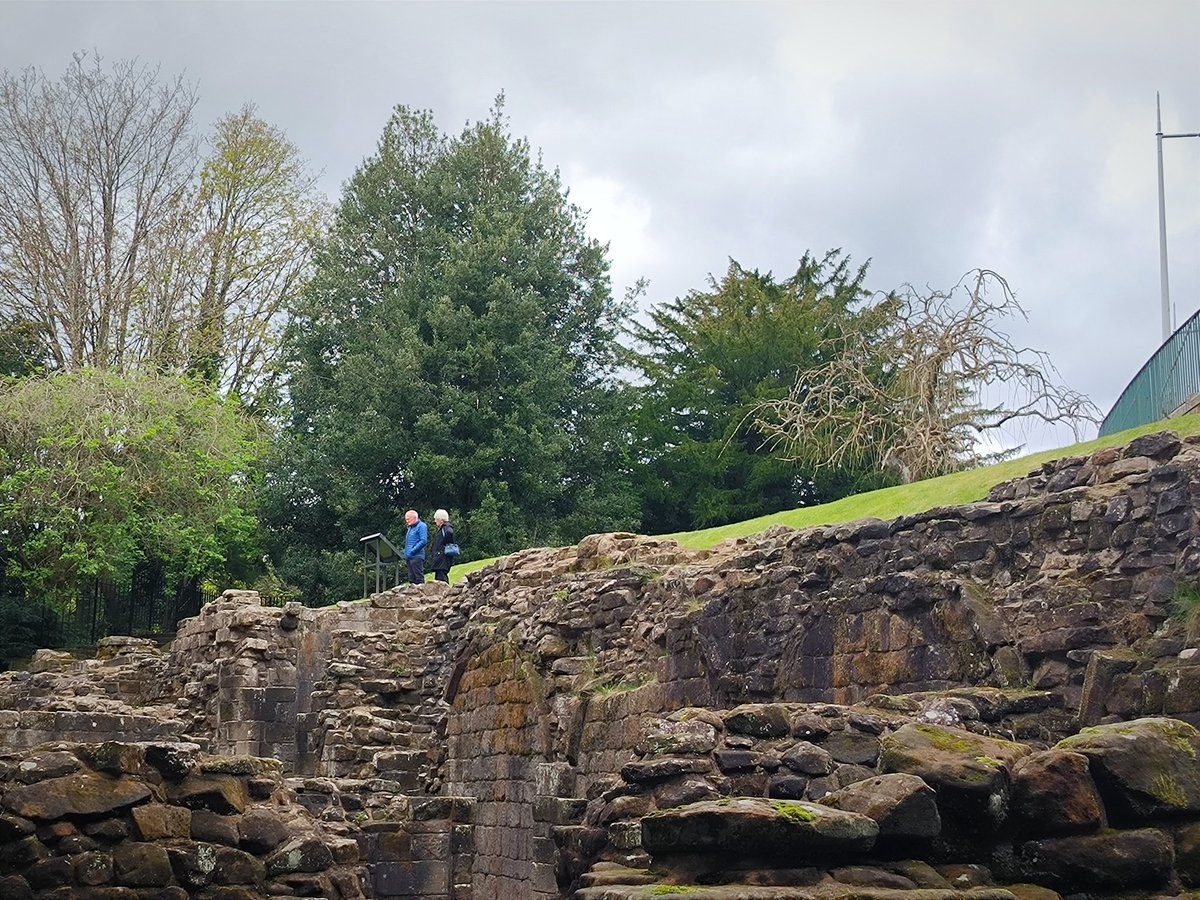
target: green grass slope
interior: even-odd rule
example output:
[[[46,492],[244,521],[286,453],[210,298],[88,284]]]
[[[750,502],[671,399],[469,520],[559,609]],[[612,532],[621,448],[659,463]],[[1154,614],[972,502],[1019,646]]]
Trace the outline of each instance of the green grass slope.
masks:
[[[852,496],[830,503],[780,512],[732,524],[696,531],[664,535],[691,549],[704,549],[726,540],[752,535],[778,524],[797,528],[836,524],[871,517],[887,520],[900,516],[922,512],[935,507],[959,505],[982,500],[995,485],[1024,475],[1053,459],[1070,456],[1084,456],[1104,447],[1124,445],[1138,436],[1168,429],[1184,436],[1200,433],[1200,414],[1150,424],[1087,442],[1034,454],[988,466]],[[466,575],[493,562],[495,558],[475,561],[454,567],[451,573],[451,581],[457,581]]]

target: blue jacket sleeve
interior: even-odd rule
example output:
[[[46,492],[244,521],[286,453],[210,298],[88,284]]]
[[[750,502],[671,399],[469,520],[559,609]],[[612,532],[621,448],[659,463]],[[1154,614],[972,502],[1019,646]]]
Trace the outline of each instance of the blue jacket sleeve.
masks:
[[[410,554],[410,558],[415,558],[424,555],[425,550],[428,540],[428,530],[426,524],[422,521],[417,524],[415,531],[415,539],[414,544]]]

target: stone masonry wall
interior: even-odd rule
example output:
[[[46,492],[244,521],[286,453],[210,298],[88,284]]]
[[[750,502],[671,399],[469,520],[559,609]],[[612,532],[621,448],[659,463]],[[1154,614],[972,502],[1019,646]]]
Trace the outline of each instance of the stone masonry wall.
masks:
[[[497,644],[481,652],[459,684],[448,737],[450,757],[445,777],[448,791],[476,798],[478,805],[475,820],[478,830],[473,880],[476,896],[547,898],[558,897],[553,851],[546,822],[535,822],[538,782],[553,771],[545,766],[548,752],[547,722],[540,713],[545,707],[544,686],[535,671],[507,645]]]
[[[0,895],[10,900],[99,900],[103,898],[249,900],[270,895],[320,896],[334,900],[361,899],[367,870],[359,865],[359,844],[353,837],[322,825],[311,818],[284,787],[281,766],[274,760],[206,756],[193,743],[109,743],[95,744],[54,744],[32,753],[0,759]]]
[[[987,502],[883,522],[870,521],[798,532],[782,528],[702,554],[682,554],[658,542],[606,535],[565,551],[531,551],[471,577],[464,595],[488,598],[478,610],[509,612],[486,626],[490,641],[504,640],[524,662],[510,678],[536,677],[546,690],[540,712],[549,726],[549,752],[522,743],[511,758],[495,758],[492,767],[559,766],[534,799],[535,810],[547,810],[561,889],[570,878],[563,861],[582,851],[574,810],[632,757],[637,722],[646,714],[696,706],[726,707],[766,700],[855,703],[882,694],[943,691],[970,684],[1036,689],[1048,699],[1037,712],[1011,718],[1007,735],[1043,747],[1091,722],[1165,713],[1196,722],[1200,710],[1196,658],[1186,653],[1181,628],[1168,628],[1173,590],[1200,577],[1196,540],[1200,451],[1194,442],[1153,435],[1125,449],[1102,451],[1087,459],[1063,460],[994,491]],[[507,715],[487,691],[452,695],[448,772],[490,755],[487,724]],[[476,871],[488,875],[513,865],[492,848],[482,824]],[[483,790],[487,780],[453,782],[464,794]],[[522,690],[518,682],[502,688],[513,696]],[[495,895],[476,882],[481,897]]]
[[[247,592],[229,592],[184,626],[168,650],[137,643],[110,646],[98,661],[43,654],[39,671],[0,674],[0,751],[63,738],[192,739],[215,752],[272,756],[294,775],[361,784],[382,783],[383,794],[466,794],[480,803],[471,884],[476,898],[500,896],[510,888],[550,897],[571,877],[569,859],[588,855],[577,828],[585,801],[631,759],[641,718],[689,707],[728,708],[759,701],[860,703],[877,696],[942,691],[966,685],[1034,689],[1050,699],[1036,717],[1012,719],[1010,736],[1045,747],[1084,724],[1163,713],[1194,722],[1200,718],[1200,662],[1170,618],[1176,588],[1200,581],[1200,443],[1155,434],[1123,448],[1054,463],[993,491],[985,502],[912,516],[797,531],[783,527],[696,553],[665,540],[598,534],[571,548],[529,550],[505,558],[454,586],[405,587],[327,609],[265,608]]]

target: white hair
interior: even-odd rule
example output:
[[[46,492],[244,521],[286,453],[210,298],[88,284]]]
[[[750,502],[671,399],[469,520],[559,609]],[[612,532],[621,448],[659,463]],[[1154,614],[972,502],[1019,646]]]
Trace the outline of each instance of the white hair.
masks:
[[[450,518],[447,511],[444,509],[437,509],[435,512],[433,517],[435,522],[441,521],[442,522],[448,522]]]

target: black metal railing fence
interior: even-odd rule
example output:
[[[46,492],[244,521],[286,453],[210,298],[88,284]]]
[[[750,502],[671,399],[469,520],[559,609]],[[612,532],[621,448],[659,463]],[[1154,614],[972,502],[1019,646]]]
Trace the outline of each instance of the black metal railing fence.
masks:
[[[0,661],[5,667],[13,660],[27,657],[38,648],[71,649],[92,646],[105,636],[122,635],[153,638],[165,641],[173,637],[181,621],[198,614],[203,605],[217,598],[221,591],[192,579],[170,586],[161,574],[139,573],[125,583],[105,578],[83,579],[68,598],[52,601],[26,596],[17,583],[0,579]],[[260,593],[263,605],[282,606],[284,598]]]

